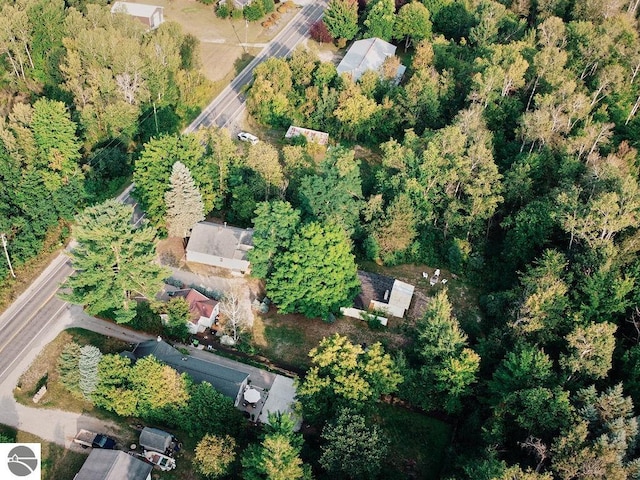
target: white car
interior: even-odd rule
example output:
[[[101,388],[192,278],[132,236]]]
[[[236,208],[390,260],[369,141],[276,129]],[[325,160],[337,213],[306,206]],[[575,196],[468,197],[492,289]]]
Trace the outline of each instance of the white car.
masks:
[[[237,136],[239,140],[246,142],[250,142],[251,144],[255,144],[259,142],[259,139],[254,135],[250,133],[246,132],[239,132]]]

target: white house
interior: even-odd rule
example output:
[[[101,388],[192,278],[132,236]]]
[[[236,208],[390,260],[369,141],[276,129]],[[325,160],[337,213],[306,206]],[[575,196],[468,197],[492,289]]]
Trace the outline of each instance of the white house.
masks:
[[[207,328],[211,328],[219,314],[220,306],[218,301],[209,298],[195,289],[184,289],[172,292],[172,297],[181,297],[185,299],[189,306],[191,315],[188,327],[190,334],[196,334],[202,332]]]
[[[243,273],[248,272],[250,265],[246,254],[253,246],[252,242],[253,230],[240,228],[219,224],[200,222],[194,226],[186,250],[186,258],[188,262],[194,262],[227,269]]]
[[[164,16],[163,7],[159,6],[117,1],[112,4],[111,12],[112,14],[123,13],[134,17],[147,26],[148,30],[153,30],[159,27],[164,21]]]
[[[337,71],[339,75],[346,73],[350,74],[354,81],[357,81],[365,72],[371,70],[379,73],[386,59],[395,55],[396,47],[390,43],[375,37],[373,38],[365,39],[354,42],[338,66]],[[396,81],[399,82],[407,68],[403,65],[399,65],[396,75]]]

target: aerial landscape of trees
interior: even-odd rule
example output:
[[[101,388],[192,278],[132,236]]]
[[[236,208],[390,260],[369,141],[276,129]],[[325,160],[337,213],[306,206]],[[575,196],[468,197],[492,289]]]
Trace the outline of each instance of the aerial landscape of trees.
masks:
[[[420,412],[452,425],[453,436],[434,478],[486,480],[529,479],[634,479],[640,475],[637,416],[640,399],[640,264],[639,256],[640,40],[637,1],[558,1],[430,0],[406,2],[330,0],[324,18],[312,31],[339,46],[374,35],[397,45],[397,57],[388,58],[379,72],[337,75],[336,64],[320,60],[314,49],[298,48],[289,58],[270,58],[258,65],[246,93],[248,111],[265,133],[258,145],[238,145],[227,131],[211,127],[185,136],[178,133],[211,92],[194,56],[194,40],[170,22],[151,33],[123,15],[112,16],[96,5],[68,7],[61,1],[26,0],[1,6],[0,232],[8,235],[10,256],[20,266],[72,232],[79,244],[71,254],[76,272],[66,284],[66,296],[93,314],[131,323],[138,299],[154,297],[168,273],[154,260],[157,235],[185,238],[197,220],[214,217],[254,230],[251,270],[281,314],[294,315],[301,331],[317,316],[331,323],[358,293],[358,269],[383,270],[415,264],[420,271],[439,266],[457,282],[428,291],[425,309],[368,346],[355,335],[328,335],[310,352],[308,369],[295,385],[307,428],[303,437],[283,415],[248,440],[231,429],[216,429],[222,418],[199,407],[209,401],[234,418],[210,386],[198,385],[151,360],[131,366],[117,357],[70,343],[57,360],[60,382],[72,394],[109,411],[191,429],[200,443],[195,466],[210,477],[239,473],[245,478],[372,478],[394,471],[398,478],[412,478],[411,465],[394,465],[384,433],[384,405]],[[131,225],[131,208],[107,200],[132,177],[147,221]],[[329,133],[329,149],[301,139],[275,140],[292,124]],[[185,304],[175,303],[168,314],[176,325],[186,316]],[[400,62],[408,68],[399,82],[396,76]],[[208,461],[207,452],[217,452],[218,462]],[[1,262],[0,275],[8,276],[8,266]]]

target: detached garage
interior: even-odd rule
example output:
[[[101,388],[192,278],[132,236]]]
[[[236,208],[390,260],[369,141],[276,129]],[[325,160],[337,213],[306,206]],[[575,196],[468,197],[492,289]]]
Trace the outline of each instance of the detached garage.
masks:
[[[206,222],[199,222],[193,229],[186,250],[186,258],[188,262],[193,262],[211,266],[219,267],[243,273],[249,272],[250,265],[246,254],[253,246],[252,242],[253,230]]]

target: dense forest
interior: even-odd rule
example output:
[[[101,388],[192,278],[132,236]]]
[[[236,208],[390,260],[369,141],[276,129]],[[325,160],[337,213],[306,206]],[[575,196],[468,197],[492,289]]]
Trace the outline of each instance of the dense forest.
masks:
[[[381,73],[367,72],[355,83],[348,75],[338,76],[334,64],[320,62],[310,50],[298,50],[288,59],[270,59],[257,67],[247,104],[258,122],[278,128],[294,124],[328,132],[336,142],[367,147],[371,154],[335,149],[317,166],[283,150],[284,180],[280,198],[289,202],[296,216],[282,206],[271,208],[270,218],[286,218],[340,227],[355,248],[356,257],[390,265],[413,262],[445,266],[480,289],[480,317],[471,309],[454,309],[445,290],[433,298],[423,320],[415,327],[413,348],[395,359],[404,378],[397,395],[428,411],[448,413],[458,427],[445,476],[472,479],[512,478],[607,479],[638,478],[636,407],[640,402],[640,285],[638,252],[640,200],[638,181],[638,107],[640,103],[640,50],[636,1],[423,1],[398,6],[387,0],[358,3],[347,0],[331,0],[322,25],[313,25],[318,37],[339,42],[376,35],[397,42],[399,58],[388,59]],[[260,275],[279,286],[278,266],[297,248],[302,232],[292,241],[261,236],[259,216],[256,220],[257,248],[268,254]],[[400,84],[393,78],[399,61],[409,66]],[[268,242],[272,249],[259,249],[260,242]],[[254,198],[264,194],[256,185]]]
[[[175,162],[201,194],[202,215],[216,214],[237,225],[255,226],[254,275],[266,280],[266,290],[282,310],[329,318],[357,292],[356,262],[373,261],[389,266],[410,263],[444,266],[480,292],[478,308],[455,306],[444,289],[432,298],[424,317],[406,334],[415,340],[409,350],[388,355],[378,343],[365,350],[338,336],[326,339],[311,352],[313,365],[298,390],[306,420],[323,429],[324,451],[316,463],[335,477],[376,478],[383,443],[365,403],[392,392],[413,406],[451,422],[456,432],[443,477],[475,479],[640,479],[636,412],[640,402],[640,299],[639,167],[640,47],[636,0],[427,0],[397,5],[391,0],[330,0],[323,22],[312,27],[318,38],[346,45],[347,41],[374,35],[398,44],[398,57],[389,59],[381,73],[368,72],[357,81],[337,74],[335,64],[319,61],[311,50],[299,49],[288,59],[271,58],[257,67],[246,102],[257,122],[277,130],[293,124],[329,132],[334,144],[326,154],[299,138],[277,148],[264,141],[239,150],[227,132],[212,129],[181,137],[177,132],[207,95],[208,84],[198,73],[194,39],[169,22],[153,33],[97,5],[66,5],[61,1],[26,0],[1,3],[0,232],[6,232],[14,262],[26,262],[83,207],[104,200],[132,177],[151,225],[165,232]],[[289,427],[274,426],[242,464],[257,478],[262,478],[270,435],[288,438],[296,457],[302,446]],[[409,67],[400,83],[394,81],[399,61]],[[295,479],[306,477],[297,459]]]
[[[7,235],[9,255],[16,267],[38,254],[46,244],[57,244],[59,238],[66,235],[68,224],[82,207],[109,198],[130,179],[139,144],[160,133],[178,131],[210,97],[210,85],[198,70],[197,39],[182,33],[179,24],[166,23],[154,32],[146,32],[141,23],[125,15],[112,16],[106,6],[80,3],[69,6],[61,0],[27,0],[18,2],[0,1],[0,230]],[[8,273],[7,263],[0,262],[0,277]]]

